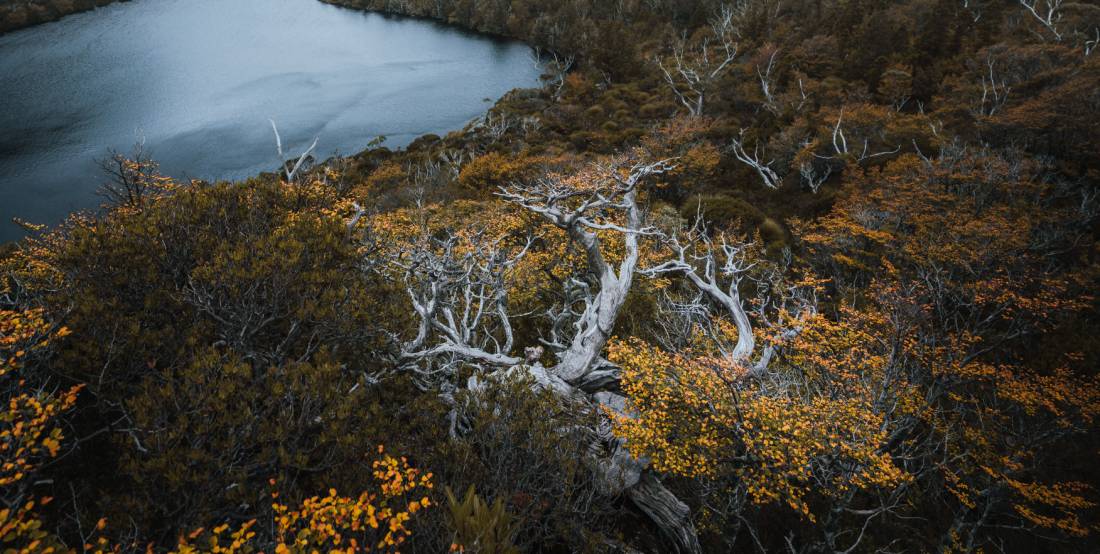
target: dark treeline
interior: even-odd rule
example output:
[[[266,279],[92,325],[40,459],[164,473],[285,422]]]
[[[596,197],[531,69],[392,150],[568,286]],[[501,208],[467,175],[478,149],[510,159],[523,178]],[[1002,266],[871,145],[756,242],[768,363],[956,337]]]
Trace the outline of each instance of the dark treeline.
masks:
[[[510,92],[479,120],[445,137],[425,135],[403,150],[376,149],[323,162],[307,158],[243,183],[175,183],[140,155],[114,158],[103,192],[109,209],[100,216],[80,215],[11,247],[4,260],[3,391],[10,407],[1,425],[0,540],[13,549],[308,551],[325,549],[496,552],[898,552],[921,551],[1087,552],[1096,550],[1100,342],[1095,293],[1099,272],[1100,5],[1042,0],[739,0],[332,0],[345,7],[421,17],[526,41],[538,48],[546,69],[543,88]]]
[[[124,0],[2,0],[0,4],[0,33],[3,33],[47,22],[54,21],[70,14],[89,10],[115,2]]]

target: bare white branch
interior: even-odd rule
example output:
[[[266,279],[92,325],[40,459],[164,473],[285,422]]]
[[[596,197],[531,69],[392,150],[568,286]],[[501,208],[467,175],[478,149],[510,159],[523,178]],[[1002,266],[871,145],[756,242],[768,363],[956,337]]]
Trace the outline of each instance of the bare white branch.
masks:
[[[992,117],[1007,103],[1011,89],[1008,85],[1006,80],[1002,79],[999,82],[995,72],[995,61],[992,53],[988,53],[986,61],[987,72],[981,76],[982,95],[979,102],[972,112],[979,116]]]
[[[1061,41],[1062,37],[1061,33],[1058,31],[1057,26],[1062,17],[1061,10],[1063,4],[1063,0],[1018,0],[1021,5],[1039,22],[1048,30],[1052,33],[1057,41]]]
[[[813,292],[785,282],[783,274],[790,263],[789,256],[785,265],[777,265],[761,256],[760,245],[751,240],[736,240],[722,233],[713,238],[704,221],[699,217],[691,228],[663,238],[664,245],[672,254],[668,261],[638,272],[648,277],[679,275],[685,277],[692,286],[720,308],[722,313],[733,322],[737,330],[736,344],[728,350],[722,347],[722,338],[709,326],[713,338],[731,363],[750,369],[750,375],[763,375],[774,357],[776,344],[795,337],[800,331],[799,326],[785,327],[773,318],[775,313],[786,312],[807,315],[816,312],[816,298]],[[751,360],[757,345],[754,325],[773,333],[774,339],[764,347],[756,361]],[[741,295],[747,285],[756,290],[756,298],[751,302],[744,301]],[[692,319],[698,322],[703,306],[696,300],[688,309],[693,311]]]
[[[306,162],[311,159],[311,155],[316,148],[319,142],[319,138],[315,138],[311,146],[298,156],[292,167],[284,152],[281,137],[276,124],[274,120],[269,119],[275,136],[277,151],[282,167],[283,172],[287,183],[294,183],[298,173]]]
[[[545,178],[527,186],[519,184],[501,188],[499,196],[540,216],[561,229],[585,252],[589,270],[598,285],[593,289],[586,284],[579,286],[573,280],[572,293],[583,291],[583,309],[574,311],[575,301],[558,312],[550,346],[555,347],[560,362],[550,371],[568,382],[579,383],[599,368],[603,349],[610,337],[620,310],[631,288],[639,254],[639,237],[656,232],[645,225],[638,199],[638,188],[647,177],[669,171],[673,166],[669,159],[652,163],[636,163],[626,167],[621,163],[602,168],[585,178],[594,180],[578,188],[578,183],[554,177]],[[622,242],[625,254],[616,268],[604,257],[599,231],[614,231]],[[573,315],[573,338],[564,339],[564,321]]]
[[[523,359],[510,354],[515,346],[507,302],[507,289],[512,270],[526,254],[532,242],[530,238],[522,246],[507,248],[498,241],[490,241],[477,234],[467,240],[462,240],[453,233],[442,239],[426,236],[402,251],[391,261],[392,265],[403,272],[406,289],[418,321],[416,337],[401,344],[401,358],[415,369],[421,369],[421,362],[432,362],[441,369],[437,371],[421,371],[426,377],[436,374],[451,375],[458,364],[467,363],[498,367],[518,365]]]
[[[777,189],[783,180],[780,177],[771,167],[772,161],[762,162],[760,158],[760,151],[759,144],[755,146],[751,155],[744,149],[744,130],[742,129],[738,137],[732,140],[731,148],[736,158],[743,163],[753,168],[760,177],[764,185],[769,188]]]
[[[556,101],[560,100],[565,88],[567,81],[566,79],[574,67],[576,60],[574,55],[562,56],[555,52],[550,54],[550,58],[547,62],[545,68],[550,77],[547,83],[553,90],[552,98]],[[546,57],[541,49],[536,48],[535,53],[536,58],[541,62]]]
[[[653,59],[661,70],[666,82],[682,105],[688,110],[690,115],[697,117],[703,114],[705,102],[721,77],[729,68],[736,58],[739,46],[736,40],[737,31],[734,25],[733,11],[727,5],[711,20],[711,35],[704,38],[696,45],[688,45],[688,38],[683,35],[674,47],[671,59],[667,63],[659,57]]]
[[[775,60],[780,50],[774,49],[771,54],[766,65],[763,69],[757,66],[756,70],[764,99],[764,108],[776,115],[780,115],[780,109],[779,104],[775,96],[773,83],[774,77],[772,74],[775,67]]]

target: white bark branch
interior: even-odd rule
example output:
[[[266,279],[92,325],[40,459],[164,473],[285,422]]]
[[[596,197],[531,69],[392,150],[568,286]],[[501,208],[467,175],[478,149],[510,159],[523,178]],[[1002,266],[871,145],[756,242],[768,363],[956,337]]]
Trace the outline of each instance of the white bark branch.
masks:
[[[738,137],[733,139],[731,145],[732,150],[736,158],[743,163],[753,168],[760,177],[764,185],[769,188],[777,189],[783,180],[778,175],[771,167],[772,161],[764,162],[760,161],[760,149],[758,144],[750,155],[744,148],[744,130],[742,130]]]

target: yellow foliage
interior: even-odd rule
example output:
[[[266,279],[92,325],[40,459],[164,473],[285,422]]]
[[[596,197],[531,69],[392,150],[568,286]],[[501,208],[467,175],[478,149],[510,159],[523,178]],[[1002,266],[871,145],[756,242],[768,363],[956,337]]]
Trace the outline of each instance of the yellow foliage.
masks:
[[[0,490],[13,504],[0,511],[0,544],[6,552],[60,552],[60,543],[43,528],[43,523],[37,514],[36,507],[48,503],[50,499],[28,500],[22,492],[29,478],[37,472],[41,463],[58,456],[64,436],[58,422],[61,415],[73,408],[82,386],[77,386],[54,394],[32,390],[19,374],[32,353],[47,346],[51,340],[69,334],[66,328],[52,328],[38,309],[22,311],[0,310],[0,377],[7,406],[0,413]]]
[[[612,415],[617,435],[625,439],[633,455],[649,457],[656,469],[692,478],[715,478],[729,473],[743,483],[751,499],[758,504],[784,503],[811,520],[815,518],[807,498],[810,494],[843,495],[852,490],[893,487],[907,478],[888,456],[879,451],[886,439],[882,416],[873,411],[869,398],[858,393],[843,397],[817,395],[804,391],[772,391],[745,378],[748,370],[717,356],[665,352],[637,340],[612,344],[609,359],[623,367],[623,387],[630,399],[631,415]],[[816,487],[824,480],[829,487]]]
[[[373,462],[373,473],[378,490],[364,492],[357,497],[341,497],[334,488],[326,495],[307,498],[294,508],[277,501],[279,494],[272,492],[273,504],[274,552],[282,554],[310,554],[315,552],[352,553],[379,551],[395,553],[411,534],[407,525],[416,514],[434,505],[427,494],[433,489],[432,475],[409,466],[406,459],[387,456],[380,445],[378,452],[379,458]],[[209,530],[202,528],[180,537],[175,552],[179,554],[244,554],[257,551],[254,519],[231,531],[227,523]]]

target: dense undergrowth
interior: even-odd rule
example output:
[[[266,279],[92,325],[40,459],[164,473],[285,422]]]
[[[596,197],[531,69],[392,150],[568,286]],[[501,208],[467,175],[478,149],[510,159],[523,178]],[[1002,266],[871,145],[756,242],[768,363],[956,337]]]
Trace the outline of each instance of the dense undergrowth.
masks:
[[[1097,311],[1100,107],[1097,3],[932,0],[864,1],[556,0],[339,0],[332,4],[439,20],[539,46],[548,68],[543,89],[511,91],[481,119],[445,137],[425,136],[399,152],[382,148],[236,184],[180,183],[161,177],[148,159],[119,163],[103,215],[77,215],[14,246],[4,260],[3,392],[10,408],[0,419],[0,540],[13,549],[322,550],[616,552],[685,550],[628,495],[605,487],[592,453],[620,440],[690,509],[690,527],[703,551],[1091,551],[1096,545],[1098,374]],[[581,312],[602,286],[582,233],[542,216],[551,200],[518,199],[517,190],[617,200],[591,215],[592,236],[623,276],[637,235],[640,264],[603,353],[616,369],[601,388],[626,397],[626,410],[592,409],[591,395],[539,386],[539,373],[487,378],[495,366],[550,366],[573,328],[568,308]],[[446,316],[419,333],[418,312],[432,287],[455,286],[446,307],[506,306],[509,316],[488,315],[466,338],[450,335]],[[616,186],[640,163],[670,160],[625,194]],[[746,326],[693,279],[710,280],[744,309]],[[508,342],[495,359],[455,354],[476,341],[486,349]],[[646,227],[632,227],[631,201],[643,208]]]

